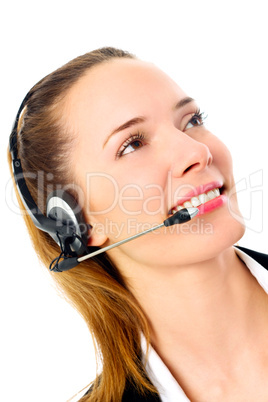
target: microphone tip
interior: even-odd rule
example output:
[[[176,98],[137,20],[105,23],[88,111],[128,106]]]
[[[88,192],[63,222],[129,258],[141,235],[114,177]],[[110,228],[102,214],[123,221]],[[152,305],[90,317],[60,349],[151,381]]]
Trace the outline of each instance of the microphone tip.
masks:
[[[187,208],[187,209],[190,216],[190,219],[194,218],[198,213],[199,211],[199,209],[194,207],[191,207]]]
[[[191,207],[189,208],[184,208],[178,211],[171,216],[163,222],[165,226],[171,226],[175,224],[179,224],[187,222],[197,215],[199,211],[198,208]]]

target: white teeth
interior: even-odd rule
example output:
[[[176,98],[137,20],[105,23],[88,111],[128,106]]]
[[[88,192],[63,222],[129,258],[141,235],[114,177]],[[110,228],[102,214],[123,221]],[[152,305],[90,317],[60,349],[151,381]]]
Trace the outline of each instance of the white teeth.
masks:
[[[200,198],[194,197],[191,199],[191,203],[193,207],[197,207],[197,206],[201,205],[201,201],[198,199]]]
[[[202,204],[203,204],[208,201],[209,201],[209,199],[207,195],[208,194],[203,193],[205,194],[200,194],[199,197],[198,197],[201,203]]]
[[[176,208],[172,209],[171,213],[173,214],[180,210],[184,208],[184,206],[177,206]]]
[[[208,191],[209,192],[201,194],[197,197],[192,197],[190,201],[186,201],[183,205],[184,206],[180,205],[178,206],[172,210],[172,213],[174,213],[184,208],[198,207],[199,206],[219,196],[220,196],[220,191],[217,187],[216,189]]]
[[[185,208],[189,208],[193,206],[190,201],[188,201],[183,204]]]
[[[208,192],[207,195],[210,200],[216,198],[216,196],[213,190],[212,190]]]

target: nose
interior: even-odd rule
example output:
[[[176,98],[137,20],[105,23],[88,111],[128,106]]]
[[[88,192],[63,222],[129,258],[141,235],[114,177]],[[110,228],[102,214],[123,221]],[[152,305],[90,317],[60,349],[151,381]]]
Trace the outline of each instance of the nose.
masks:
[[[188,172],[197,172],[201,171],[212,164],[213,158],[209,148],[206,144],[196,140],[184,133],[181,133],[179,140],[176,145],[173,149],[173,154],[174,156],[171,168],[172,174],[175,177],[181,177]]]

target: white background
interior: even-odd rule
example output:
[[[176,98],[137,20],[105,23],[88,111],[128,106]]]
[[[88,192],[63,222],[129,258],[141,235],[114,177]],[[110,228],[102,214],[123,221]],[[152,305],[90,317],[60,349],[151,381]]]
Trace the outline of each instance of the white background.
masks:
[[[10,178],[6,161],[6,150],[11,127],[20,103],[28,90],[42,77],[74,57],[102,46],[115,46],[131,51],[140,58],[153,62],[172,76],[188,94],[196,99],[208,115],[207,126],[226,143],[232,153],[241,209],[245,216],[248,229],[240,244],[263,252],[267,251],[268,218],[266,210],[268,169],[267,154],[267,139],[268,135],[267,112],[268,68],[267,45],[268,31],[266,1],[214,1],[156,0],[116,1],[68,1],[10,1],[3,2],[0,10],[1,58],[1,208],[2,212],[1,233],[2,259],[0,276],[1,318],[1,353],[0,357],[1,377],[0,401],[64,402],[94,378],[95,372],[94,352],[88,331],[80,316],[57,294],[45,268],[40,265],[31,246],[23,221],[19,215],[10,184]]]

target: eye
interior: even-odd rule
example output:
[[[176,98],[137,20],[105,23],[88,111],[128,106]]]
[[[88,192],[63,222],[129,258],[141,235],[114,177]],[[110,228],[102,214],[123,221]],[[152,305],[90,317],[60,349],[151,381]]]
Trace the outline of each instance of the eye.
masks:
[[[185,130],[189,129],[193,127],[202,126],[204,123],[204,118],[205,120],[204,113],[201,113],[199,109],[198,111],[196,111],[187,124],[185,128]]]
[[[143,134],[141,133],[136,133],[138,134],[131,135],[122,145],[116,154],[116,158],[119,158],[129,153],[131,153],[139,149],[140,148],[145,145],[145,138]]]

